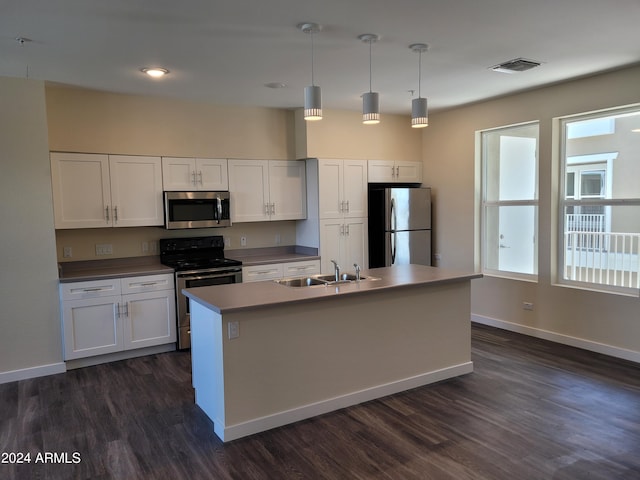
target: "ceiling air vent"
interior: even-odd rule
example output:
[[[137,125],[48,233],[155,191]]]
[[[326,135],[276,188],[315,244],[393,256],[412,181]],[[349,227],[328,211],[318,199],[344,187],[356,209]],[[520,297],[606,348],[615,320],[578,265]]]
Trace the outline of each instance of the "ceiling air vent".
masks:
[[[490,67],[490,69],[497,72],[508,73],[516,73],[525,71],[539,66],[542,63],[531,60],[529,60],[522,58],[518,58],[516,59],[510,60],[500,64]]]

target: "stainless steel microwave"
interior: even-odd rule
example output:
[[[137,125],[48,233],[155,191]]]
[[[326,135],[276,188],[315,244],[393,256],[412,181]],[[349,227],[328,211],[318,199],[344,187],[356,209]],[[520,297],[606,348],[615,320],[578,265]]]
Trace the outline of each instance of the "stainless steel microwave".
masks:
[[[165,229],[178,229],[224,227],[231,226],[230,211],[230,199],[229,192],[225,191],[164,191]]]

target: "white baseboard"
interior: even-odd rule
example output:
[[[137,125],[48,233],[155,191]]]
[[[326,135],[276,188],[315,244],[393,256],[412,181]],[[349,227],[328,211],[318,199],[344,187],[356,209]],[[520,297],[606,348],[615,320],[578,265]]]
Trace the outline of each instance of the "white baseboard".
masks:
[[[531,336],[574,347],[638,363],[640,363],[640,352],[635,351],[609,345],[541,329],[518,324],[480,315],[472,314],[471,321],[477,323],[486,325]]]
[[[473,372],[473,362],[467,362],[461,364],[393,382],[354,392],[337,397],[258,418],[245,422],[229,426],[225,426],[218,422],[214,422],[214,431],[219,438],[226,442],[274,428],[282,426],[361,403],[422,386]]]
[[[64,362],[51,364],[4,372],[0,372],[0,384],[44,376],[62,373],[66,373],[66,366]]]

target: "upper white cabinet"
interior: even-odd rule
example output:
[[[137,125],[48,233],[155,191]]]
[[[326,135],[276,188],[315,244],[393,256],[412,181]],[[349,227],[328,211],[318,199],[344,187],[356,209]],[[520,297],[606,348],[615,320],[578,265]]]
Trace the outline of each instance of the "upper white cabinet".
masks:
[[[162,185],[162,166],[160,157],[65,153],[51,153],[51,162],[55,228],[60,229],[108,227],[149,226],[163,224]]]
[[[422,183],[422,162],[397,161],[377,160],[369,160],[368,165],[368,180],[372,183]]]
[[[306,186],[305,163],[300,161],[250,160],[237,160],[233,159],[228,161],[229,187],[232,208],[231,213],[232,222],[247,222],[277,220],[293,220],[306,218]]]
[[[318,159],[318,184],[319,218],[354,218],[367,216],[367,162],[363,160],[339,160]]]
[[[165,191],[188,191],[193,190],[216,191],[225,191],[229,188],[227,168],[227,159],[221,159],[186,158],[170,157],[162,157],[162,165],[163,187]]]

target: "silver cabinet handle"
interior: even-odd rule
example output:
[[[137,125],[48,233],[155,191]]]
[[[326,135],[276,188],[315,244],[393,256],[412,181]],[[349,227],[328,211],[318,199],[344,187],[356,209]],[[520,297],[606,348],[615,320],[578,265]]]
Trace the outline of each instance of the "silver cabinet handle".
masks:
[[[199,183],[202,187],[203,183],[203,180],[202,171],[199,171],[198,173]]]
[[[392,168],[392,177],[396,176],[395,175],[395,166],[390,167]]]
[[[265,203],[264,206],[264,211],[265,215],[269,215],[269,211],[271,210],[269,210],[270,206],[269,203]]]
[[[110,220],[109,210],[109,206],[106,206],[105,209],[106,222],[108,223]]]
[[[84,287],[83,292],[97,292],[103,290],[102,288],[98,287],[96,288],[85,288]]]
[[[348,236],[350,235],[349,230],[349,225],[347,225],[349,224],[345,225],[345,229],[346,231],[345,235]]]
[[[275,210],[275,203],[272,203],[271,206],[271,215],[275,215],[276,211]]]
[[[116,222],[117,224],[118,218],[118,208],[116,205],[114,208],[114,222]]]
[[[396,176],[398,179],[399,175],[399,166],[396,166]]]
[[[193,171],[191,173],[191,181],[192,185],[196,186],[196,173],[197,172]]]
[[[349,200],[347,200],[346,203],[346,213],[349,213],[350,211],[350,207]]]

